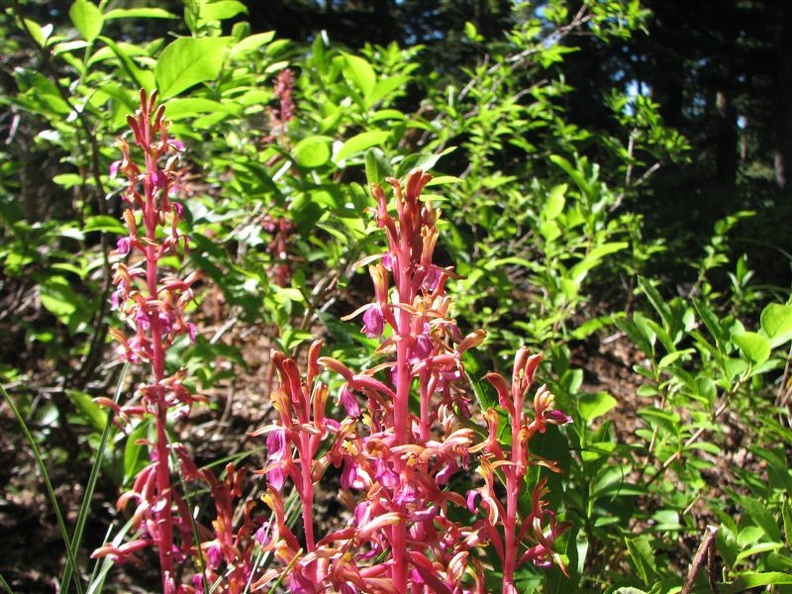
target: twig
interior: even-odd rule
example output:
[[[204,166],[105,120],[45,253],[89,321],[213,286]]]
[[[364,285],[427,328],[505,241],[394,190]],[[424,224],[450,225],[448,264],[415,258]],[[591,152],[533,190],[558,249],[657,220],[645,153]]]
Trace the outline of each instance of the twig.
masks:
[[[712,552],[717,534],[717,526],[708,525],[705,530],[704,536],[693,558],[684,584],[679,594],[691,594],[696,576],[704,563],[705,555],[711,558]],[[712,592],[717,594],[717,588],[712,571],[711,564],[708,564],[707,573],[707,578]]]

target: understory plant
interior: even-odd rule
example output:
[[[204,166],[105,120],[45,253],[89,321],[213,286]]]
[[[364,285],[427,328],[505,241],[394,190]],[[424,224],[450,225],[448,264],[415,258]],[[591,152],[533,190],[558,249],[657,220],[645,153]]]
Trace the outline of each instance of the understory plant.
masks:
[[[547,504],[545,479],[528,484],[528,470],[538,465],[559,473],[557,464],[530,453],[531,438],[551,425],[570,423],[570,418],[555,408],[553,395],[543,386],[534,393],[532,415],[527,413],[525,404],[541,357],[523,348],[516,354],[511,382],[496,372],[485,375],[497,392],[498,405],[477,411],[462,360],[463,353],[484,341],[484,330],[475,330],[463,336],[451,315],[451,303],[445,288],[454,270],[433,263],[439,213],[419,195],[431,177],[420,169],[411,171],[403,184],[389,177],[396,198],[394,213],[382,187],[373,185],[376,221],[387,237],[387,252],[367,258],[376,298],[349,317],[362,314],[364,334],[381,339],[376,353],[381,361],[370,368],[356,372],[337,359],[320,356],[321,342],[315,342],[310,349],[304,381],[294,360],[276,352],[273,356],[282,384],[272,397],[279,418],[257,433],[267,435],[269,463],[262,471],[268,478],[267,501],[275,516],[266,526],[265,547],[280,561],[256,583],[259,587],[279,578],[285,566],[289,568],[287,579],[290,591],[389,592],[519,592],[516,582],[521,566],[547,567],[562,560],[552,552],[553,542],[566,528]],[[330,467],[340,470],[340,500],[349,508],[345,520],[322,536],[315,534],[317,485],[328,477]],[[285,507],[291,489],[300,498],[302,543],[286,520]],[[328,415],[329,387],[320,377],[323,369],[339,374],[344,381],[337,390],[337,416]],[[487,577],[489,565],[495,565],[500,576],[498,588]],[[474,471],[474,481],[465,479]]]

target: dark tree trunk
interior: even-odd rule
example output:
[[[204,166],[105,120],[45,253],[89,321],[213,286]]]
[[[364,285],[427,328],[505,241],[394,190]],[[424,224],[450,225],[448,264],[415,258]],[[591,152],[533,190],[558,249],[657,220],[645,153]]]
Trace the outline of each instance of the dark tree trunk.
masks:
[[[782,189],[789,189],[792,185],[792,5],[788,2],[779,2],[778,7],[781,24],[778,41],[777,106],[777,124],[775,169],[777,182]]]

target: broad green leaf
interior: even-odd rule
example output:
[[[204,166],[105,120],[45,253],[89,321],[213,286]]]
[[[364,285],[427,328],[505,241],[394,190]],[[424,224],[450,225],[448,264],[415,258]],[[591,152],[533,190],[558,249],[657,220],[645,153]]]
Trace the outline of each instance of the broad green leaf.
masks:
[[[201,5],[200,19],[204,21],[217,20],[225,20],[233,17],[239,14],[243,13],[247,14],[247,9],[244,4],[236,0],[219,0]]]
[[[593,193],[590,185],[585,179],[580,171],[573,166],[568,160],[558,155],[553,154],[549,156],[549,160],[563,170],[575,183],[584,195],[589,195]]]
[[[582,418],[588,423],[599,417],[604,415],[614,408],[618,404],[618,400],[613,396],[607,392],[599,392],[594,394],[581,394],[578,400],[578,408]]]
[[[23,19],[24,23],[24,29],[26,29],[35,42],[41,47],[45,47],[53,30],[53,25],[49,24],[42,26],[33,20],[31,19]]]
[[[629,245],[625,242],[609,242],[593,249],[577,264],[570,269],[570,277],[576,284],[580,284],[585,278],[590,270],[598,265],[604,256],[611,254],[624,249]]]
[[[719,584],[718,590],[719,594],[738,594],[746,592],[752,588],[773,585],[787,585],[792,584],[792,574],[788,574],[780,572],[766,572],[756,573],[744,572],[732,582]]]
[[[223,103],[209,99],[193,97],[186,97],[184,98],[175,98],[168,102],[167,107],[167,115],[170,120],[177,121],[192,116],[210,113],[231,114],[240,111],[241,107],[232,102],[227,102]]]
[[[568,184],[561,184],[553,187],[549,192],[547,201],[543,210],[542,215],[545,220],[550,221],[556,218],[562,213],[565,206],[565,195],[568,188]]]
[[[123,224],[117,219],[113,217],[105,215],[97,215],[88,219],[83,227],[84,232],[101,231],[122,235],[126,233],[126,230]]]
[[[82,392],[72,390],[68,390],[67,393],[70,399],[82,417],[90,423],[93,427],[99,431],[103,430],[107,422],[107,411],[95,403],[90,395]]]
[[[361,57],[350,54],[342,53],[345,62],[344,75],[360,92],[365,99],[371,94],[376,84],[376,75],[371,65],[368,61]]]
[[[761,528],[769,539],[774,542],[781,542],[781,536],[779,528],[775,518],[766,505],[756,499],[749,497],[744,497],[739,500],[741,504],[755,524]]]
[[[692,302],[699,316],[714,339],[715,339],[720,351],[723,343],[729,340],[728,333],[721,325],[717,317],[705,300],[700,300],[693,298]]]
[[[670,366],[674,363],[679,359],[691,354],[695,353],[695,349],[689,348],[677,351],[673,351],[664,356],[658,363],[658,368],[663,369]]]
[[[777,347],[792,339],[792,305],[771,304],[763,310],[761,317],[761,328],[771,340],[772,347]]]
[[[647,297],[654,308],[660,316],[665,326],[670,329],[673,327],[673,321],[670,308],[654,285],[649,280],[639,276],[638,282],[639,286]]]
[[[626,538],[625,543],[630,554],[630,557],[638,572],[642,580],[646,584],[651,584],[657,576],[657,570],[654,553],[647,535],[641,535],[634,538]]]
[[[374,130],[360,133],[347,140],[343,144],[334,157],[334,162],[338,163],[352,156],[362,152],[372,147],[381,145],[386,141],[390,134],[388,131],[378,131]]]
[[[124,18],[130,18],[141,19],[150,18],[173,19],[179,19],[177,15],[160,8],[119,8],[108,11],[104,16],[104,20],[108,20]]]
[[[273,40],[275,33],[273,30],[268,32],[260,33],[247,36],[234,45],[231,51],[231,57],[236,58],[244,56],[259,49],[263,46],[268,44]]]
[[[412,170],[419,167],[425,171],[430,171],[442,157],[448,155],[456,150],[456,146],[450,146],[444,150],[439,154],[415,153],[407,155],[398,165],[395,170],[394,177],[401,179]]]
[[[475,42],[482,42],[486,39],[478,32],[477,28],[474,23],[470,21],[466,21],[464,27],[464,31],[465,35],[470,41]]]
[[[161,100],[171,97],[199,83],[214,80],[218,77],[222,67],[225,49],[228,47],[229,37],[215,37],[193,38],[184,37],[175,40],[163,50],[155,68],[155,77]]]
[[[142,69],[138,65],[132,58],[130,54],[127,50],[128,48],[134,51],[135,47],[128,44],[118,44],[113,40],[105,36],[101,36],[100,40],[107,45],[121,62],[124,68],[132,79],[136,86],[148,90],[153,90],[155,85],[155,77],[151,71]]]
[[[84,182],[83,177],[75,173],[66,173],[64,174],[60,174],[53,177],[52,181],[61,186],[67,189],[80,185]]]
[[[99,8],[89,0],[76,0],[69,10],[69,16],[72,22],[84,39],[90,42],[94,41],[101,32],[103,25],[103,16]]]
[[[389,162],[386,158],[382,150],[376,148],[372,148],[366,152],[365,159],[365,166],[366,176],[368,184],[376,184],[381,185],[388,176],[392,175],[392,170]]]
[[[62,322],[68,324],[69,318],[83,304],[67,280],[61,276],[53,276],[46,279],[39,284],[39,296],[42,305]]]
[[[366,98],[368,106],[372,106],[379,101],[385,98],[396,90],[405,87],[410,80],[409,76],[397,75],[378,81]]]
[[[777,543],[763,542],[747,548],[744,548],[737,556],[736,563],[753,556],[776,551],[782,547],[782,543]]]
[[[301,166],[308,168],[314,168],[319,167],[327,163],[331,155],[331,150],[330,146],[331,140],[329,137],[321,136],[310,136],[299,141],[295,146],[293,151],[296,162]]]
[[[657,324],[652,324],[652,320],[651,320],[639,312],[636,312],[633,317],[633,321],[645,340],[646,344],[650,345],[650,351],[646,352],[646,354],[653,354],[655,345],[657,340],[657,335],[655,331]]]
[[[745,356],[755,364],[761,364],[768,360],[771,350],[771,346],[770,341],[766,337],[754,332],[745,332],[733,338],[733,340],[737,345]]]
[[[746,362],[742,359],[728,357],[723,359],[722,364],[722,368],[725,374],[727,380],[732,381],[738,376],[742,374],[747,370],[748,366]]]
[[[554,220],[550,220],[544,222],[539,225],[539,232],[542,236],[548,243],[552,243],[561,236],[561,230],[558,224]]]

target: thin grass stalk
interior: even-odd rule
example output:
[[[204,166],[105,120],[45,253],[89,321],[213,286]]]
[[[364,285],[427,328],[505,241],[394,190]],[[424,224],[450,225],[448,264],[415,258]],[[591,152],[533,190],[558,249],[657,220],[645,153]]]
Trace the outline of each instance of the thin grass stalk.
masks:
[[[109,409],[106,423],[101,435],[94,462],[91,469],[79,511],[72,539],[72,555],[76,557],[78,549],[81,543],[90,510],[91,503],[101,469],[101,465],[109,439],[114,417],[114,411]],[[117,404],[120,399],[124,382],[129,369],[129,364],[125,363],[122,368],[113,398],[113,402]],[[67,564],[62,577],[62,583],[66,584],[71,580],[72,568]]]
[[[85,594],[99,594],[103,591],[104,583],[107,575],[114,565],[113,561],[108,557],[103,557],[100,562],[96,563],[89,579],[88,588]],[[133,520],[129,519],[120,530],[118,534],[111,540],[114,546],[120,546],[122,542],[126,537],[133,525]],[[103,541],[103,545],[108,543],[109,537],[112,531],[112,526]]]
[[[23,433],[29,444],[44,481],[46,490],[54,511],[61,536],[66,546],[67,564],[72,567],[72,572],[76,571],[76,563],[69,534],[42,456],[33,436],[15,404],[4,387],[0,384],[0,391],[14,414]],[[75,572],[73,580],[77,594],[82,594],[83,590],[79,578]],[[68,592],[68,584],[63,583],[64,593]]]

